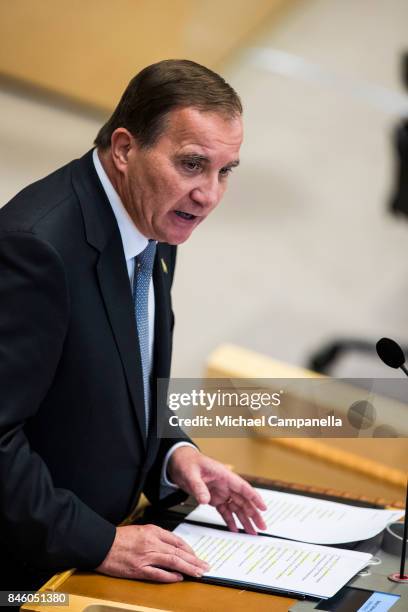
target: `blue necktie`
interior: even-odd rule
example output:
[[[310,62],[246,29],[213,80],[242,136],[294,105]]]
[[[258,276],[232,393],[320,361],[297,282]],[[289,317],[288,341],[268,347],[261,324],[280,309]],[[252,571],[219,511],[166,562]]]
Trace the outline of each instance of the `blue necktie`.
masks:
[[[149,290],[157,244],[156,241],[150,240],[147,247],[136,257],[133,287],[133,297],[138,335],[143,377],[143,384],[145,408],[146,426],[146,436],[149,428],[150,398],[150,373],[151,367],[149,355],[149,319],[148,304]]]

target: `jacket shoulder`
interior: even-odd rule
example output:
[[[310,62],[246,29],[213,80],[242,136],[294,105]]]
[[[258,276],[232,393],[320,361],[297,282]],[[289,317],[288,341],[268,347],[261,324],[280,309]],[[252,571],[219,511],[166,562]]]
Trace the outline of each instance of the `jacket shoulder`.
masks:
[[[53,211],[68,201],[77,199],[72,187],[71,170],[73,162],[71,162],[47,176],[29,185],[23,189],[0,209],[0,231],[20,231],[34,232],[37,225]]]

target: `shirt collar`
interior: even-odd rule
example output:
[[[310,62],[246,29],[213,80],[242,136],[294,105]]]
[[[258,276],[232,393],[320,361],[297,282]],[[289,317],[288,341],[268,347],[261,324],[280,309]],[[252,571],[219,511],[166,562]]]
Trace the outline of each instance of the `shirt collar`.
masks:
[[[97,152],[96,147],[93,151],[93,160],[94,166],[113,211],[118,225],[123,245],[125,257],[127,261],[139,255],[148,245],[148,239],[140,233],[127,212],[118,194],[113,186],[102,165]]]

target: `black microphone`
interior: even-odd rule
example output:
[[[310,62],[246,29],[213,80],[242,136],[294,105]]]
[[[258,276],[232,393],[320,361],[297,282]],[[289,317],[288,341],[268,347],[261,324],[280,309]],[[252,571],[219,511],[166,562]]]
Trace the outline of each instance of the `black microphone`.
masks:
[[[395,369],[400,368],[408,377],[408,371],[404,364],[406,360],[402,349],[399,344],[395,341],[389,338],[384,337],[379,340],[376,345],[377,354],[380,358],[386,365]]]
[[[377,354],[386,365],[395,369],[400,368],[408,377],[408,371],[404,364],[406,360],[403,350],[397,342],[389,338],[384,337],[379,340],[376,345]],[[401,557],[400,572],[389,576],[389,579],[398,582],[408,582],[408,576],[405,575],[405,563],[406,549],[408,530],[408,515],[407,511],[408,503],[408,481],[407,483],[405,514],[402,545]]]

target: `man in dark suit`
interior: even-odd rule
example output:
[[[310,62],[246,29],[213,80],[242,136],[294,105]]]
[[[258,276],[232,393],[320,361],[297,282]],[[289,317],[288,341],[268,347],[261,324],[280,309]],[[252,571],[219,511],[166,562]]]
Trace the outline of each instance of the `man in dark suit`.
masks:
[[[234,531],[236,515],[250,534],[265,526],[258,510],[265,508],[259,496],[245,481],[199,451],[179,430],[173,439],[160,436],[168,411],[156,395],[156,378],[168,378],[170,371],[173,322],[170,294],[177,248],[220,202],[230,170],[237,165],[242,136],[241,105],[235,92],[220,76],[193,62],[168,60],[146,68],[131,81],[113,115],[101,129],[95,142],[97,148],[20,192],[0,211],[0,466],[1,548],[3,589],[37,588],[55,570],[71,567],[96,570],[110,575],[170,582],[181,580],[183,574],[198,576],[207,568],[181,539],[171,533],[151,525],[115,527],[133,510],[142,490],[153,503],[172,493],[173,502],[190,493],[201,503],[212,503]]]

